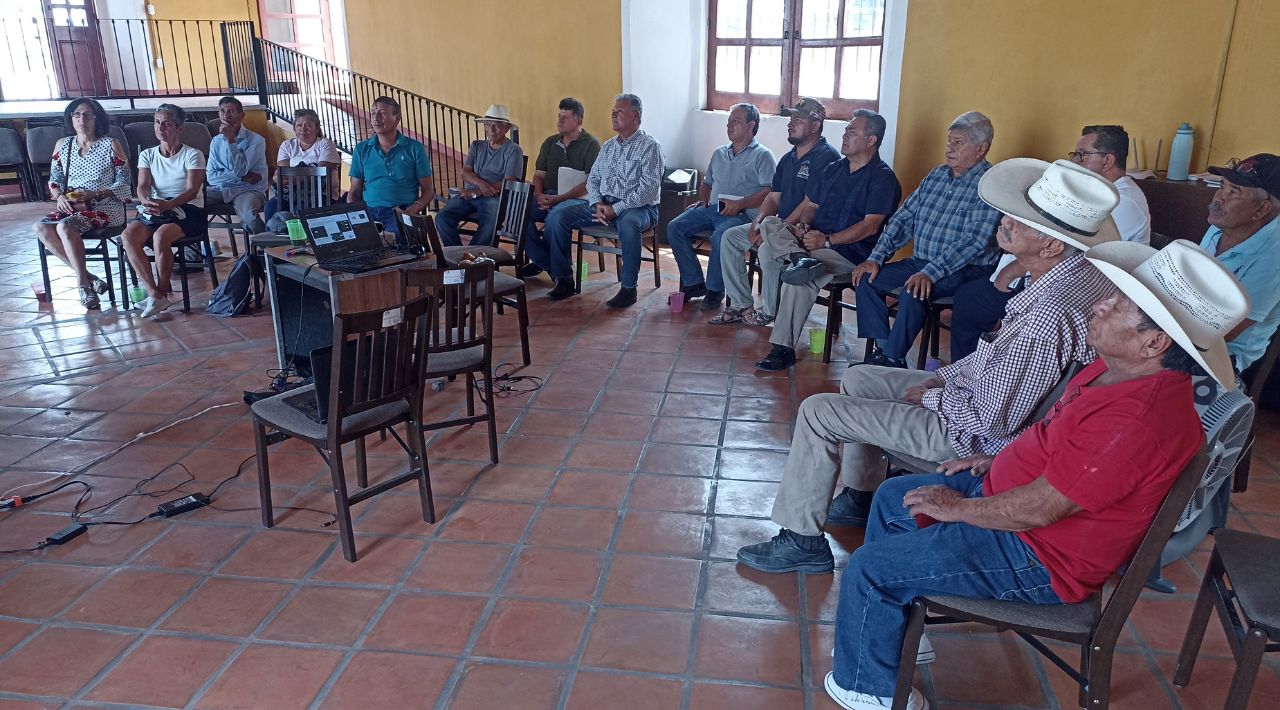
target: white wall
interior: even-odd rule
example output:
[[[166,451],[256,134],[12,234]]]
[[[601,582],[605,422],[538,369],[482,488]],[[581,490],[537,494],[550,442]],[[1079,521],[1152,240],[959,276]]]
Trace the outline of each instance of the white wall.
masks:
[[[153,89],[153,76],[149,64],[149,41],[146,24],[143,20],[147,18],[143,0],[96,0],[95,9],[101,23],[100,28],[105,64],[111,89]],[[120,20],[115,24],[109,20]]]
[[[704,111],[705,95],[707,0],[622,0],[622,50],[624,91],[637,94],[644,102],[643,128],[662,143],[668,166],[704,169],[713,149],[727,142],[725,133],[726,111]],[[894,154],[903,48],[908,0],[888,0],[882,66],[880,109],[890,128],[880,154],[892,166]],[[791,148],[786,141],[786,117],[764,115],[757,139],[780,157]],[[846,123],[828,120],[822,132],[837,148]]]

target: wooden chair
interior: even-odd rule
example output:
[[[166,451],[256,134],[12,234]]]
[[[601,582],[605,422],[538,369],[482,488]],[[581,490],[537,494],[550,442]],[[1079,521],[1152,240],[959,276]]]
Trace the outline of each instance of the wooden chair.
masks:
[[[1249,367],[1241,376],[1246,386],[1246,393],[1254,403],[1256,408],[1261,407],[1261,399],[1280,350],[1280,333],[1273,336],[1263,357]],[[1241,493],[1247,490],[1250,474],[1255,435],[1252,427],[1240,456],[1232,487],[1232,492]]]
[[[433,296],[441,311],[429,333],[427,370],[424,376],[429,379],[464,375],[467,387],[467,416],[421,424],[423,431],[487,422],[489,435],[491,463],[498,463],[496,412],[493,399],[492,335],[494,269],[489,263],[471,266],[441,269],[407,269],[403,271],[403,283],[407,296],[425,293]],[[485,413],[476,414],[475,401],[476,392],[482,385]],[[476,374],[484,375],[483,386],[477,379]]]
[[[925,319],[921,329],[916,369],[924,370],[929,357],[938,358],[940,344],[941,314],[946,311],[952,309],[953,303],[951,296],[930,298],[926,305]],[[864,353],[864,360],[869,358],[875,343],[874,339],[868,337]],[[889,317],[893,317],[897,314],[896,303],[889,306]],[[900,287],[890,294],[896,298],[902,293]]]
[[[297,215],[306,210],[328,205],[331,201],[332,180],[337,178],[337,174],[331,175],[327,166],[298,166],[276,168],[275,181],[275,194],[279,202],[279,210]]]
[[[574,242],[576,249],[576,262],[574,275],[576,292],[581,293],[584,251],[597,252],[603,259],[603,254],[613,254],[615,258],[615,269],[620,275],[622,267],[621,260],[622,250],[618,230],[612,225],[594,224],[586,227],[574,228]],[[659,261],[659,250],[655,227],[641,232],[642,247],[641,254],[641,262],[652,262],[655,288],[661,288],[661,275]],[[649,251],[648,257],[643,253]]]
[[[468,247],[444,247],[431,217],[420,215],[411,215],[396,208],[395,215],[405,236],[420,245],[428,252],[439,256],[441,260],[438,264],[441,268],[455,268]],[[529,321],[525,280],[501,272],[496,269],[493,275],[493,295],[500,315],[505,306],[515,310],[518,319],[523,365],[531,364],[528,330]],[[523,257],[525,231],[532,201],[526,199],[522,206],[513,198],[511,207],[500,206],[498,232],[513,235],[516,240],[516,254]],[[507,229],[515,221],[522,218],[525,220],[518,232]],[[526,197],[532,197],[527,183],[518,183],[525,186]],[[511,253],[501,249],[505,255]],[[514,266],[517,262],[513,261],[509,265]]]
[[[1193,611],[1173,675],[1173,683],[1180,687],[1188,686],[1210,616],[1216,610],[1237,665],[1224,706],[1225,710],[1247,708],[1255,679],[1264,653],[1280,651],[1280,588],[1275,584],[1276,560],[1280,558],[1280,540],[1240,530],[1221,529],[1214,531],[1215,543]]]
[[[181,237],[172,244],[175,254],[174,273],[179,276],[182,288],[183,300],[183,312],[190,312],[189,272],[185,246],[197,248],[204,260],[204,267],[209,275],[212,287],[217,288],[218,278],[210,239],[207,230],[199,234]],[[117,235],[110,238],[110,242],[116,247],[117,255],[121,277],[121,297],[123,309],[129,309],[131,304],[127,286],[130,281],[134,287],[138,284],[137,276],[127,258],[122,244],[121,237]],[[149,262],[154,263],[154,255],[149,255]]]
[[[427,360],[427,336],[436,311],[430,295],[416,298],[396,308],[335,315],[326,423],[315,420],[289,402],[310,399],[314,404],[314,385],[304,386],[252,404],[263,526],[274,526],[270,484],[268,447],[293,437],[312,445],[329,466],[337,520],[345,559],[354,563],[357,557],[349,507],[413,480],[418,482],[424,521],[436,522],[423,434],[420,421]],[[408,455],[410,469],[369,487],[366,470],[364,436],[388,429]],[[358,491],[349,495],[341,446],[356,442]],[[406,425],[406,442],[391,428],[402,423]]]
[[[1017,602],[950,596],[917,597],[912,603],[901,654],[893,710],[905,710],[910,694],[920,640],[926,624],[975,623],[1012,630],[1080,685],[1079,706],[1091,710],[1103,710],[1108,706],[1111,674],[1115,644],[1151,570],[1197,483],[1212,463],[1210,452],[1202,450],[1180,472],[1149,527],[1130,564],[1109,593],[1105,590],[1080,603],[1057,605],[1040,605]],[[1080,668],[1076,667],[1049,648],[1040,638],[1080,645]]]

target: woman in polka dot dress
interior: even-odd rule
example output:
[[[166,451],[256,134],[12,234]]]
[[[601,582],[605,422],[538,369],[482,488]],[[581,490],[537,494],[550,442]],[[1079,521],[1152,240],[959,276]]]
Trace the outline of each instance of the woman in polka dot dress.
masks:
[[[125,221],[125,202],[130,196],[130,178],[126,156],[122,146],[108,135],[109,125],[105,111],[99,103],[91,99],[77,99],[69,104],[64,113],[64,121],[76,133],[57,142],[52,156],[49,189],[57,208],[34,226],[39,239],[50,251],[77,273],[80,301],[88,309],[100,308],[99,294],[106,293],[107,284],[87,270],[82,235],[89,230],[123,225]]]

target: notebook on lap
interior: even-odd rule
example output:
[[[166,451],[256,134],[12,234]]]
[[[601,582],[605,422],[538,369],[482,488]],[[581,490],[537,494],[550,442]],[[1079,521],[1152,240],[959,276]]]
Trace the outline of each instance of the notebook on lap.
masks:
[[[363,202],[330,205],[305,211],[299,215],[304,227],[318,266],[330,271],[349,273],[360,273],[414,260],[420,257],[411,250],[384,246],[379,228],[369,215]]]

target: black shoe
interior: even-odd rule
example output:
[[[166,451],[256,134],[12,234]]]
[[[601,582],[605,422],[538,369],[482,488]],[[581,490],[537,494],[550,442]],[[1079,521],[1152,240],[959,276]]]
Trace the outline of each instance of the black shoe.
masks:
[[[631,306],[637,302],[637,288],[632,288],[620,287],[617,294],[606,302],[606,306],[610,308],[623,308]]]
[[[816,539],[799,535],[783,528],[771,541],[741,547],[737,554],[738,562],[759,571],[774,573],[797,572],[813,574],[822,574],[831,573],[834,568],[834,560],[829,544],[824,536],[819,535]]]
[[[833,499],[830,505],[826,521],[827,525],[866,527],[869,513],[870,501],[873,494],[845,487],[841,493]]]
[[[518,269],[517,276],[522,279],[526,279],[533,278],[544,272],[544,269],[535,263],[531,262]]]
[[[571,279],[557,279],[554,287],[547,295],[548,300],[561,300],[567,298],[576,294],[575,282]]]
[[[684,299],[686,303],[691,301],[708,295],[708,291],[705,287],[705,283],[699,283],[691,286],[682,286],[680,290],[684,295]]]
[[[907,367],[905,359],[897,359],[888,357],[878,346],[873,347],[871,355],[865,360],[859,363],[853,363],[849,366],[855,366],[861,364],[865,364],[903,369]]]
[[[770,353],[760,361],[756,363],[756,368],[767,371],[780,371],[793,366],[796,362],[795,350],[789,347],[778,345],[774,345]]]
[[[711,311],[719,309],[723,303],[725,295],[724,291],[707,291],[701,305],[701,310],[706,311]]]

